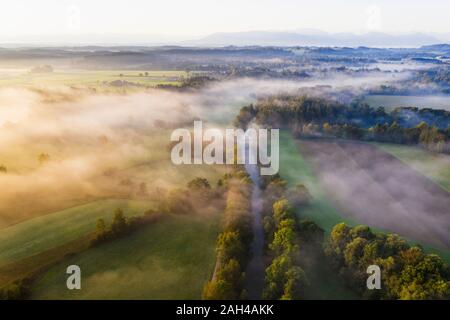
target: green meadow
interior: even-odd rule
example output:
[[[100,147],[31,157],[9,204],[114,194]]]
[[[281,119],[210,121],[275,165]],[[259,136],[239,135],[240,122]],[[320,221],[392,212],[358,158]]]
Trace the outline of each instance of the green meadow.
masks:
[[[338,211],[327,199],[316,178],[310,163],[302,156],[299,146],[299,141],[295,140],[290,132],[283,130],[280,134],[280,176],[287,181],[289,186],[294,186],[300,183],[305,185],[308,189],[313,198],[308,206],[303,208],[297,212],[301,220],[307,218],[314,221],[329,234],[333,226],[341,222],[346,222],[350,224],[349,220],[343,218]],[[353,292],[346,288],[340,278],[334,275],[334,272],[324,263],[317,263],[313,270],[308,270],[308,274],[312,285],[307,294],[310,299],[337,299],[341,300],[358,298]]]
[[[109,224],[116,210],[120,207],[128,217],[139,216],[150,209],[155,209],[160,201],[164,199],[165,191],[176,187],[181,188],[189,181],[197,177],[205,177],[213,187],[221,176],[229,170],[227,166],[190,165],[182,166],[174,166],[170,159],[169,141],[170,130],[158,129],[142,135],[139,142],[143,147],[137,155],[122,155],[107,146],[101,152],[116,155],[114,174],[106,176],[102,174],[91,176],[89,182],[100,191],[92,195],[90,200],[82,201],[83,195],[79,193],[62,196],[69,192],[60,187],[58,206],[64,209],[47,210],[44,202],[41,206],[28,206],[29,212],[25,219],[1,229],[0,236],[0,287],[13,281],[25,278],[35,278],[59,263],[65,264],[71,257],[88,256],[93,252],[101,257],[93,257],[91,262],[94,267],[99,260],[104,262],[98,266],[103,267],[120,256],[135,253],[139,256],[130,256],[129,267],[135,267],[134,259],[141,259],[145,256],[149,259],[145,268],[148,272],[141,276],[150,279],[159,285],[160,289],[155,289],[154,285],[144,284],[155,291],[149,292],[150,297],[162,297],[170,296],[199,298],[201,289],[209,274],[209,264],[215,262],[214,251],[218,220],[216,216],[173,216],[144,226],[128,238],[115,240],[98,248],[90,248],[90,242],[98,219],[103,219]],[[26,174],[40,169],[35,165],[31,150],[29,160],[12,167],[13,162],[6,163],[14,172]],[[73,149],[59,151],[56,147],[48,149],[52,159],[61,160],[69,158],[80,150],[75,144]],[[165,288],[173,281],[184,283],[179,277],[185,278],[186,290],[182,291],[176,286]],[[117,243],[114,255],[102,255],[103,250]],[[136,193],[141,183],[146,183],[148,195],[140,195]],[[192,259],[201,266],[183,266],[193,251]],[[166,264],[173,260],[174,264],[172,269],[158,263],[164,260]],[[93,297],[101,297],[102,293],[93,287]],[[126,293],[118,286],[115,294],[119,296]],[[72,201],[69,195],[80,197],[78,202]],[[144,283],[142,278],[136,277],[138,283]],[[117,283],[113,280],[107,285],[112,286]],[[141,297],[145,298],[148,292],[142,292]],[[129,181],[129,185],[122,185],[122,181]],[[208,247],[211,252],[206,259],[202,254],[209,254]],[[186,255],[176,253],[185,250]],[[129,298],[128,292],[122,297]],[[44,195],[50,192],[41,190]],[[148,247],[149,242],[153,244],[152,248]],[[92,269],[92,275],[98,272]],[[67,277],[64,271],[62,277]]]
[[[301,152],[301,147],[298,140],[295,140],[290,132],[283,130],[280,134],[280,175],[287,181],[290,186],[294,186],[300,183],[305,185],[308,189],[313,198],[310,204],[299,212],[301,218],[309,218],[318,223],[328,234],[334,225],[341,222],[351,223],[348,219],[344,219],[336,208],[331,203],[327,198],[320,186],[313,171],[311,164],[305,158]]]
[[[393,144],[379,143],[375,144],[386,152],[394,156],[418,172],[424,175],[450,193],[450,155],[434,153],[418,147]],[[450,252],[443,249],[421,244],[427,252],[439,254],[449,265],[450,263]]]
[[[393,144],[377,143],[375,144],[388,153],[396,157],[417,171],[423,174],[449,192],[450,192],[450,156],[445,154],[439,154],[428,151],[418,147]]]
[[[114,211],[120,207],[127,216],[132,216],[139,215],[152,207],[152,202],[140,200],[108,199],[96,201],[55,212],[28,220],[18,224],[2,229],[0,235],[0,266],[38,253],[52,248],[73,240],[85,235],[95,230],[97,219],[103,219],[107,222],[111,221]]]
[[[342,216],[338,211],[343,209],[334,207],[332,203],[328,200],[313,172],[312,163],[302,155],[301,141],[294,139],[291,133],[283,130],[280,134],[280,175],[287,180],[289,185],[293,186],[299,183],[304,184],[308,189],[313,197],[313,199],[307,208],[303,208],[299,213],[300,218],[309,218],[317,223],[328,233],[331,231],[332,227],[338,223],[344,222],[350,225],[356,225],[359,221],[354,221]],[[447,164],[448,156],[444,155],[437,155],[422,149],[407,146],[403,146],[388,144],[376,144],[387,152],[395,156],[443,187],[447,190],[450,183],[450,174],[449,165]],[[450,264],[450,252],[442,249],[427,245],[419,244],[424,248],[426,252],[439,254],[446,262]],[[386,230],[371,227],[375,231],[382,232],[386,232]],[[417,242],[410,239],[406,239],[412,244],[417,244]]]
[[[102,91],[117,91],[124,90],[125,87],[115,86],[111,83],[117,80],[125,81],[131,84],[127,86],[126,90],[131,91],[143,88],[148,88],[163,84],[168,85],[177,85],[183,78],[187,77],[186,71],[157,71],[135,70],[75,70],[57,69],[52,72],[46,73],[32,73],[28,70],[23,69],[10,74],[4,72],[0,73],[0,86],[31,86],[54,85],[83,86],[93,88]]]
[[[215,263],[215,247],[216,239],[219,229],[219,215],[213,215],[203,216],[195,215],[169,215],[154,223],[145,226],[128,236],[90,249],[67,259],[51,268],[40,276],[35,282],[32,289],[32,299],[199,299],[204,284],[212,274]],[[73,264],[80,266],[82,273],[82,290],[67,290],[66,283],[67,276],[66,271],[67,266]]]

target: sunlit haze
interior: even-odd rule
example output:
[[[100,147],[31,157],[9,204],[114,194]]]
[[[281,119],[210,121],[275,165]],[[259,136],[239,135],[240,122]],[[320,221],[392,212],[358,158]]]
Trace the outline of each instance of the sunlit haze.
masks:
[[[340,32],[364,33],[369,32],[405,33],[409,32],[450,33],[450,20],[448,16],[450,9],[450,1],[444,0],[421,1],[417,0],[400,0],[396,1],[380,0],[371,1],[365,0],[336,1],[326,0],[307,1],[303,0],[255,0],[237,1],[199,0],[185,1],[179,0],[157,1],[131,0],[127,1],[49,0],[36,1],[28,0],[3,1],[0,13],[0,41],[9,42],[19,42],[40,37],[75,35],[81,36],[88,35],[147,35],[154,41],[193,39],[217,32],[236,32],[256,30],[318,32],[318,30],[335,33]]]

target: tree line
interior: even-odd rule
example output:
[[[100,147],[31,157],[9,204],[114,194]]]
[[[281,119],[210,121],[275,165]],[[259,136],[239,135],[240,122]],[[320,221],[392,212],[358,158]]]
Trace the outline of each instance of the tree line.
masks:
[[[251,192],[252,182],[245,169],[239,166],[231,173],[227,174],[221,179],[219,183],[226,188],[226,206],[224,212],[223,230],[218,236],[216,248],[216,265],[212,279],[205,284],[202,295],[202,299],[213,300],[229,300],[244,299],[247,295],[244,285],[246,267],[248,263],[250,254],[250,245],[253,238],[251,210]]]
[[[443,110],[408,108],[399,108],[387,113],[383,107],[375,109],[364,103],[356,101],[348,105],[341,104],[334,101],[304,96],[277,95],[260,99],[255,105],[251,104],[242,108],[235,120],[235,125],[241,128],[246,128],[250,122],[254,121],[259,124],[271,127],[282,128],[291,128],[295,135],[309,137],[333,137],[349,139],[419,145],[436,152],[450,153],[450,112]]]
[[[264,195],[263,228],[264,226],[266,257],[268,262],[265,273],[265,286],[263,294],[263,299],[281,299],[285,300],[304,299],[311,284],[307,273],[304,268],[304,260],[307,248],[314,243],[318,244],[318,248],[313,244],[315,250],[321,250],[323,235],[323,230],[313,222],[308,220],[299,220],[293,208],[300,209],[309,203],[311,196],[305,185],[299,184],[292,188],[287,188],[287,182],[278,175],[265,177],[262,184]]]
[[[300,255],[299,232],[295,215],[287,199],[282,199],[275,202],[273,206],[273,213],[269,224],[266,218],[265,225],[265,230],[271,240],[269,246],[271,257],[271,262],[266,269],[266,273],[265,280],[266,284],[263,295],[263,299],[281,299],[286,300],[299,299],[303,298],[305,288],[309,285],[307,277],[304,271],[300,266]]]
[[[92,241],[92,245],[96,245],[100,243],[116,239],[128,235],[141,225],[156,221],[168,214],[190,214],[198,212],[210,205],[221,205],[223,189],[221,181],[216,188],[212,188],[208,180],[201,177],[196,177],[187,183],[185,188],[175,188],[171,189],[166,192],[161,191],[160,200],[156,208],[147,210],[142,216],[132,217],[126,217],[121,208],[116,209],[110,226],[107,225],[104,219],[98,219],[96,225],[96,229],[94,237]]]

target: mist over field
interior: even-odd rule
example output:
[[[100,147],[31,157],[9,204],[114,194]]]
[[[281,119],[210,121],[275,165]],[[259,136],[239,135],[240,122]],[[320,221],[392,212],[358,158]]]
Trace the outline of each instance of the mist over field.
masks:
[[[426,178],[420,175],[397,159],[383,152],[374,146],[355,143],[334,142],[322,142],[304,141],[302,145],[306,155],[314,161],[317,173],[329,196],[339,203],[343,213],[351,218],[376,227],[398,233],[411,238],[434,244],[447,250],[450,246],[448,235],[450,231],[450,222],[448,209],[450,205],[450,199],[447,192]]]
[[[408,73],[392,75],[381,73],[377,75],[362,75],[356,78],[342,75],[320,79],[307,79],[302,81],[243,79],[213,83],[201,90],[184,92],[157,90],[123,95],[113,94],[93,94],[85,90],[59,86],[20,88],[9,87],[0,89],[0,142],[4,151],[2,161],[8,168],[8,175],[0,176],[5,190],[0,196],[0,221],[3,226],[20,221],[35,214],[57,209],[66,201],[75,204],[82,199],[101,197],[113,194],[119,196],[124,194],[126,188],[116,182],[111,185],[112,173],[138,163],[168,160],[169,150],[163,148],[169,144],[170,130],[181,126],[191,128],[195,119],[200,119],[212,125],[230,125],[234,117],[242,106],[253,101],[258,97],[282,93],[291,94],[301,90],[316,96],[332,92],[339,100],[339,92],[346,91],[356,95],[380,84],[406,78]],[[40,163],[38,157],[42,154],[49,154],[50,160]],[[159,139],[153,139],[155,132]],[[56,191],[60,196],[54,197]]]
[[[169,307],[166,303],[134,304],[126,313],[142,306],[147,311],[193,318],[212,318],[221,312],[238,317],[283,316],[287,300],[450,300],[450,2],[441,0],[370,0],[340,2],[331,0],[199,1],[86,1],[22,0],[2,2],[0,19],[0,306],[3,300],[187,300]],[[200,299],[220,301],[221,311],[208,303],[197,303]],[[14,302],[12,313],[40,308],[22,308]],[[297,315],[306,315],[303,302]]]
[[[2,149],[2,164],[7,166],[9,174],[0,176],[4,190],[0,195],[0,225],[4,226],[44,212],[60,208],[65,201],[75,204],[82,199],[89,199],[114,194],[119,196],[124,194],[126,188],[118,184],[112,173],[133,165],[144,162],[168,160],[170,131],[180,126],[192,128],[194,119],[200,119],[212,125],[229,125],[241,107],[255,100],[258,96],[282,93],[294,93],[298,90],[321,86],[333,86],[334,92],[338,93],[340,89],[360,91],[396,78],[387,75],[365,76],[358,79],[342,76],[329,79],[306,80],[299,82],[281,80],[277,81],[246,79],[218,83],[194,92],[183,92],[156,90],[125,95],[109,94],[95,94],[62,86],[31,88],[0,88],[0,142]],[[49,154],[49,160],[39,161],[40,154]]]
[[[435,276],[413,288],[425,297],[444,297],[445,263],[428,253],[437,252],[450,262],[450,228],[448,216],[450,179],[448,132],[449,116],[444,98],[442,109],[416,97],[448,96],[450,85],[446,60],[450,47],[440,45],[421,48],[279,47],[120,47],[0,48],[0,259],[0,299],[245,299],[300,299],[409,298],[410,289],[400,273],[412,266],[421,273],[423,263],[430,263]],[[180,127],[193,131],[195,120],[201,120],[204,128],[279,128],[279,175],[258,177],[258,166],[222,165],[175,165],[171,160],[171,133]],[[389,270],[389,289],[376,296],[366,290],[366,263],[392,263],[397,264]],[[83,291],[66,289],[67,264],[81,267]],[[425,248],[412,247],[416,242]]]

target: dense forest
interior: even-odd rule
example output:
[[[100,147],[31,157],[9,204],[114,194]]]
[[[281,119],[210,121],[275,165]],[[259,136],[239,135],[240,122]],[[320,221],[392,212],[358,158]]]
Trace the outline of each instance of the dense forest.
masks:
[[[357,101],[347,105],[324,99],[305,96],[276,95],[260,99],[257,103],[242,108],[235,121],[236,126],[244,128],[252,121],[265,126],[282,128],[286,127],[291,129],[296,136],[338,138],[406,144],[415,145],[420,145],[432,151],[450,153],[450,112],[444,110],[424,109],[400,107],[388,112],[382,107],[375,109],[366,104]]]
[[[352,228],[342,223],[335,226],[326,245],[325,251],[332,265],[344,279],[346,284],[365,298],[374,299],[448,299],[450,295],[450,269],[440,257],[434,254],[425,254],[420,246],[410,246],[406,241],[395,234],[373,233],[369,227],[361,225]],[[380,266],[383,276],[383,285],[380,290],[367,290],[365,280],[367,276],[366,270],[368,266],[374,264]]]

